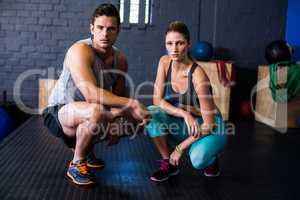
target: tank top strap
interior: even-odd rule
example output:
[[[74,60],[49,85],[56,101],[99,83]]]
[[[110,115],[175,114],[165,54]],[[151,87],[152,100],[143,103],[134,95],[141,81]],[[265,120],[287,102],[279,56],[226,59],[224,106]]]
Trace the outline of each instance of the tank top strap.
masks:
[[[191,77],[195,70],[198,66],[198,64],[194,62],[190,70],[189,76]]]
[[[171,80],[172,66],[172,59],[169,64],[169,65],[167,73],[167,81],[170,85]]]
[[[191,92],[194,91],[193,80],[193,74],[195,70],[198,66],[198,64],[194,62],[189,72],[188,79],[188,83],[189,85],[188,86]]]

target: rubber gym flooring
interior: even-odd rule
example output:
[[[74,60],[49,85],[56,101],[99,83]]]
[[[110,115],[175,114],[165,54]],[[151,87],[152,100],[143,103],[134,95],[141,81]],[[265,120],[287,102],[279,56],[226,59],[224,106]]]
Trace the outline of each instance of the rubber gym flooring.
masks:
[[[193,199],[210,200],[251,200],[255,199],[272,200],[281,200],[300,199],[299,191],[300,171],[300,135],[299,130],[294,129],[285,134],[280,133],[260,123],[247,121],[241,121],[235,122],[237,134],[230,136],[228,145],[220,158],[221,176],[216,178],[205,178],[202,171],[193,170],[188,157],[184,156],[181,165],[181,173],[177,176],[164,183],[158,184],[150,181],[149,177],[153,171],[157,169],[158,154],[150,140],[142,134],[134,139],[123,137],[118,145],[107,147],[106,143],[97,144],[96,150],[97,156],[104,158],[107,166],[102,170],[97,172],[97,178],[98,184],[94,187],[89,189],[76,187],[69,183],[65,176],[66,166],[72,156],[71,151],[64,146],[62,142],[49,134],[42,124],[41,117],[35,115],[0,143],[0,199],[14,199],[18,200],[25,199],[69,199],[165,199],[184,199],[189,200]]]

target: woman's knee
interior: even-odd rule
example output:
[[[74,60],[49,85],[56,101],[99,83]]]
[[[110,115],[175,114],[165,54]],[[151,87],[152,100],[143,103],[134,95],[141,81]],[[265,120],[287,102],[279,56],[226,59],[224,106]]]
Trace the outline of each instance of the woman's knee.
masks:
[[[197,169],[204,169],[202,168],[206,167],[207,163],[209,160],[208,154],[204,151],[190,151],[190,159],[193,167]]]

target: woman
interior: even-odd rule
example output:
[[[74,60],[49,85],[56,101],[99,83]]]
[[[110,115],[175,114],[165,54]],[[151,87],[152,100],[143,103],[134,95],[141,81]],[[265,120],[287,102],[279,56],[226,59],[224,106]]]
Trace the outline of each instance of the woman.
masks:
[[[151,137],[162,157],[159,170],[154,173],[150,179],[157,182],[161,182],[179,173],[178,165],[183,152],[189,148],[189,157],[194,168],[199,169],[204,169],[205,176],[217,176],[220,174],[218,166],[218,155],[223,149],[227,140],[222,119],[212,99],[210,83],[203,69],[195,63],[189,55],[190,37],[187,26],[183,22],[175,21],[170,24],[166,32],[165,39],[165,43],[168,55],[162,56],[159,62],[155,84],[153,101],[154,105],[147,108],[152,112],[152,119],[146,127],[147,133]],[[173,151],[169,151],[168,141],[172,137],[177,144]]]

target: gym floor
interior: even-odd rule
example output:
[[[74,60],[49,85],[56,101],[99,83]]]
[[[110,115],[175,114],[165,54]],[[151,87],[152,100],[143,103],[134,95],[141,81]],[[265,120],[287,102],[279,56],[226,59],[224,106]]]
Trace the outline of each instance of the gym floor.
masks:
[[[151,141],[142,134],[132,140],[127,137],[122,138],[119,144],[108,148],[106,143],[100,143],[97,147],[97,155],[105,159],[106,167],[97,173],[98,185],[92,188],[81,188],[71,185],[64,176],[68,162],[72,156],[71,151],[64,146],[62,142],[51,136],[43,126],[41,118],[36,116],[29,119],[29,120],[0,143],[0,156],[1,160],[0,171],[0,199],[31,199],[117,199],[178,199],[227,200],[251,200],[255,199],[274,200],[285,199],[283,200],[299,199],[300,161],[299,157],[300,135],[297,130],[289,130],[287,134],[282,134],[260,123],[245,121],[236,121],[236,134],[231,136],[224,153],[220,158],[220,162],[222,173],[220,177],[214,178],[204,177],[202,172],[193,169],[188,158],[184,156],[181,166],[181,173],[167,182],[160,184],[153,183],[148,179],[152,172],[158,168],[155,160],[160,159]]]

